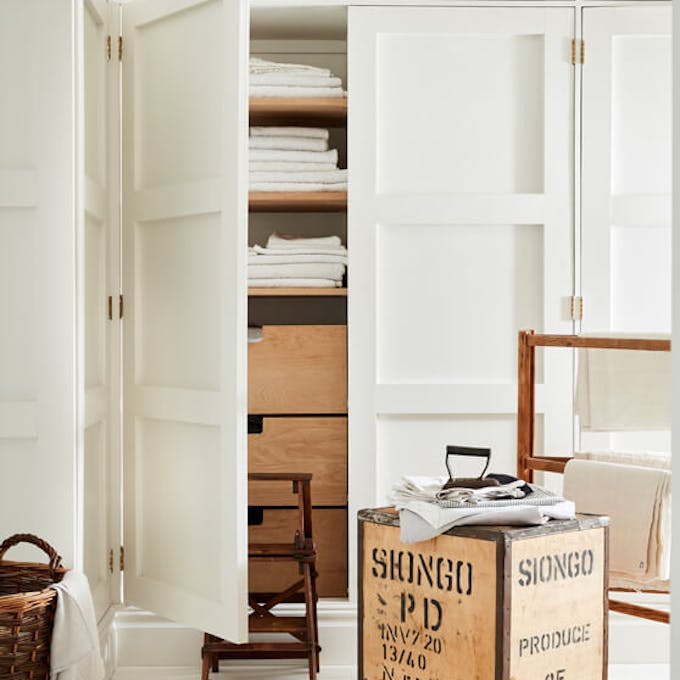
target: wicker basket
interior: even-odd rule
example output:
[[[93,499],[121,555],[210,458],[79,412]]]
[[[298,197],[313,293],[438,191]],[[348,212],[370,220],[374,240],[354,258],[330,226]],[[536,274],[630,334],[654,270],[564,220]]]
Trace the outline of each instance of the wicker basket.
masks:
[[[50,585],[61,580],[66,570],[60,566],[61,558],[49,544],[35,536],[28,534],[17,534],[5,540],[0,546],[0,680],[49,680],[50,669],[49,656],[57,593]],[[49,564],[4,561],[4,555],[9,548],[23,542],[28,542],[42,549],[49,556]]]

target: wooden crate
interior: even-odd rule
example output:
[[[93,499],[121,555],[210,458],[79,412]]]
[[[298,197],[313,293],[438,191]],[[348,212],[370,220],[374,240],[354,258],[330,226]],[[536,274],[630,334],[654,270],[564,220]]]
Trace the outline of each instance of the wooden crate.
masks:
[[[317,590],[320,597],[347,597],[347,510],[340,508],[314,508],[312,515],[314,539],[317,547]],[[249,590],[260,592],[280,591],[300,578],[297,564],[292,562],[265,562],[259,561],[249,564]],[[264,543],[271,542],[292,542],[297,524],[297,509],[264,509],[264,520],[262,526],[249,526],[249,541]]]
[[[248,472],[268,473],[281,472],[305,472],[312,473],[311,495],[314,506],[347,506],[347,417],[263,417],[262,422],[262,433],[248,434]],[[259,482],[249,483],[249,505],[292,506],[297,505],[297,496],[292,493],[292,484],[288,482]]]
[[[347,412],[347,331],[345,325],[321,325],[279,326],[263,326],[261,341],[248,344],[248,412],[256,415],[277,414],[295,415],[343,414]]]
[[[389,509],[360,511],[359,516],[360,639],[359,680],[601,680],[607,678],[607,564],[608,518],[581,515],[574,521],[551,522],[541,527],[460,527],[434,539],[409,546],[400,542],[398,516]]]

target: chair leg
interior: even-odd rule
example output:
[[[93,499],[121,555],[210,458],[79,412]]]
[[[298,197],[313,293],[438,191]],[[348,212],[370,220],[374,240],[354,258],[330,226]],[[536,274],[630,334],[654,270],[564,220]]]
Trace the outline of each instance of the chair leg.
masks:
[[[204,652],[202,659],[202,669],[201,680],[209,680],[210,662],[210,655]]]
[[[316,675],[319,671],[318,652],[318,629],[316,617],[316,606],[314,578],[314,563],[305,562],[304,566],[305,596],[306,611],[307,639],[309,647],[309,666],[310,680],[316,680]]]
[[[217,654],[213,654],[215,655],[212,655],[212,672],[215,673],[219,673],[219,657]]]

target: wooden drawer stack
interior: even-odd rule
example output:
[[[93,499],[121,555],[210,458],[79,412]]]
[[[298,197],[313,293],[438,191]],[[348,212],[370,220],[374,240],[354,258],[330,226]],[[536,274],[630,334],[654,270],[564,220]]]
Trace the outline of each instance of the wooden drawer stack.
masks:
[[[321,597],[345,597],[347,593],[347,356],[346,325],[292,325],[288,326],[263,326],[261,341],[249,344],[249,472],[312,472],[313,529],[318,551],[318,592]],[[249,489],[249,505],[264,508],[262,525],[250,526],[250,540],[260,542],[280,540],[294,529],[296,515],[296,499],[287,483],[253,484]],[[287,568],[264,563],[250,566],[250,590],[275,590],[296,579],[297,573],[294,563]]]

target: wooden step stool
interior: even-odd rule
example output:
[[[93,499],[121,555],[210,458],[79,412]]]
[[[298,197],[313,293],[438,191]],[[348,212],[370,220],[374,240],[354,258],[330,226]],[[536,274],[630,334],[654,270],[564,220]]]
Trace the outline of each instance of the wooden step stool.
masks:
[[[249,633],[254,634],[265,633],[290,635],[295,641],[269,642],[250,641],[244,644],[234,644],[206,633],[202,653],[202,680],[208,680],[210,668],[215,673],[219,671],[219,661],[223,659],[271,659],[308,658],[310,680],[315,680],[319,671],[319,654],[318,635],[316,577],[316,551],[312,531],[311,473],[255,473],[248,476],[250,482],[292,481],[292,492],[297,495],[298,525],[291,543],[267,543],[249,544],[249,560],[280,562],[285,561],[297,561],[301,578],[281,592],[250,592],[248,596],[251,612],[249,616]],[[277,616],[270,611],[280,603],[305,603],[305,616]]]

